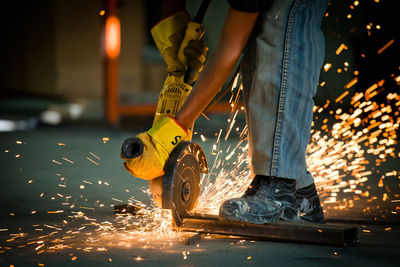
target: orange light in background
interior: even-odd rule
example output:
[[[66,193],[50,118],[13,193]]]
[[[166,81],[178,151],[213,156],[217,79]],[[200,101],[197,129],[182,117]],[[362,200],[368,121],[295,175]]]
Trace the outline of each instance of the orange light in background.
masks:
[[[111,16],[107,18],[105,26],[105,45],[106,53],[107,57],[111,58],[115,58],[119,55],[120,51],[120,42],[121,38],[120,31],[120,22],[118,18],[114,16]]]

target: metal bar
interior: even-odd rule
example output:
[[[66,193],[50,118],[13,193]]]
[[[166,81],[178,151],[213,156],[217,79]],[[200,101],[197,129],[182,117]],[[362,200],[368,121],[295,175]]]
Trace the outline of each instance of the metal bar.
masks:
[[[121,105],[117,108],[119,108],[119,114],[124,115],[153,115],[155,114],[157,105],[155,104],[139,104],[135,105],[131,104],[133,105]]]
[[[198,233],[193,236],[187,239],[185,243],[187,245],[193,245],[195,244],[203,237],[204,233]]]
[[[119,105],[118,107],[118,111],[120,115],[150,115],[154,115],[157,105],[155,104],[133,104],[131,105]],[[225,102],[226,103],[220,102],[213,105],[207,110],[207,114],[214,113],[222,113],[231,112],[232,107],[231,107],[229,103]],[[245,104],[241,103],[238,103],[238,106],[242,106]]]
[[[116,125],[119,119],[118,106],[118,63],[117,59],[107,59],[105,65],[105,73],[106,71],[105,80],[105,102],[106,118],[108,123],[112,125]]]
[[[226,235],[231,235],[269,240],[295,242],[339,246],[349,246],[359,244],[358,231],[356,227],[351,227],[340,225],[300,223],[281,222],[261,225],[257,224],[223,221],[214,216],[207,215],[207,217],[199,216],[191,216],[187,218],[181,218],[181,224],[176,228],[183,231],[202,233],[208,233]]]
[[[104,35],[102,39],[103,55],[103,61],[104,83],[104,92],[103,99],[104,97],[105,116],[108,123],[112,125],[117,125],[119,117],[118,108],[118,54],[113,56],[110,55],[107,50],[107,38],[111,38],[107,34],[107,22],[111,16],[117,17],[117,0],[103,0],[105,8],[105,14],[103,24],[103,29]]]

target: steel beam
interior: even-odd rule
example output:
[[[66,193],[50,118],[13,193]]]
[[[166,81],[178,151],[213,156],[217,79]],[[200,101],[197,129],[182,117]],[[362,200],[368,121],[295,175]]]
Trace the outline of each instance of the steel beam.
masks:
[[[301,223],[281,222],[261,225],[257,224],[233,222],[221,220],[217,216],[209,215],[194,215],[179,219],[180,225],[174,225],[178,230],[191,232],[217,234],[239,236],[266,240],[316,244],[338,246],[342,247],[356,245],[359,241],[358,228],[341,225],[323,224]]]

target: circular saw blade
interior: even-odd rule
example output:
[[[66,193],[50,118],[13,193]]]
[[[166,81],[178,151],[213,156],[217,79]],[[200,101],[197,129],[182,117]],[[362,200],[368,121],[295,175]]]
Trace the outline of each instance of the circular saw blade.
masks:
[[[181,142],[174,150],[171,154],[165,166],[165,174],[163,180],[163,185],[162,204],[163,208],[167,208],[171,209],[180,216],[187,214],[194,208],[200,195],[200,173],[208,171],[207,164],[203,150],[196,142]]]
[[[191,153],[185,153],[178,161],[173,176],[172,201],[174,206],[172,207],[180,214],[185,214],[193,209],[199,197],[200,193],[200,173],[198,161],[196,159]]]

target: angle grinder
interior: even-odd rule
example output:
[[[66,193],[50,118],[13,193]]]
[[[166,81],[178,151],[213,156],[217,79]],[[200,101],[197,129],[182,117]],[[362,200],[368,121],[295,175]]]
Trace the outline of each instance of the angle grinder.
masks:
[[[202,148],[198,143],[191,141],[191,135],[186,140],[181,142],[171,153],[164,167],[164,176],[159,177],[149,181],[149,188],[152,193],[154,202],[160,207],[166,209],[172,209],[174,216],[174,221],[180,216],[188,214],[195,206],[200,194],[200,173],[207,173],[208,170],[206,157]],[[159,97],[153,124],[157,122],[161,117],[167,115],[174,116],[189,94],[191,90],[191,86],[185,83],[185,77],[168,76]],[[178,53],[178,57],[181,62],[185,63],[186,60],[183,54],[183,49],[191,39],[200,39],[204,33],[204,29],[201,24],[211,0],[203,0],[193,21],[189,22],[185,31],[185,35]],[[127,158],[134,158],[140,156],[143,150],[143,145],[140,139],[132,137],[124,141],[120,152]],[[122,211],[129,213],[129,208],[125,204],[123,208],[119,206],[114,209],[114,213],[119,213]]]

